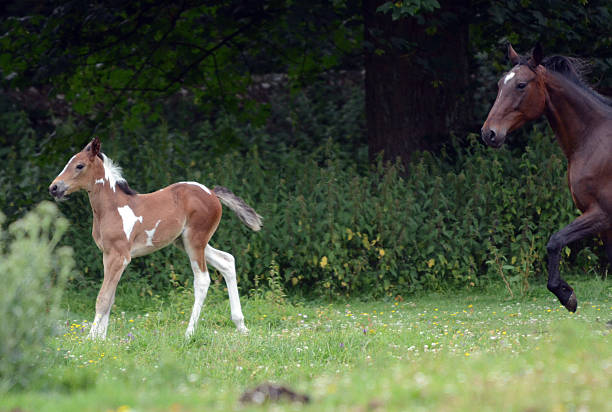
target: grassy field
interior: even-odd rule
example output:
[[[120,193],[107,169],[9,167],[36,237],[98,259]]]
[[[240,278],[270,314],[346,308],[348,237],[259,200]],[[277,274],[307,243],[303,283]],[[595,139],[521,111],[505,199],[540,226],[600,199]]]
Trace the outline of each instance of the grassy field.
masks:
[[[250,335],[238,335],[229,319],[229,306],[222,287],[214,284],[202,312],[202,320],[194,337],[187,342],[183,337],[192,304],[192,291],[178,291],[167,298],[139,298],[125,285],[120,285],[106,342],[87,341],[85,337],[93,314],[94,297],[73,293],[65,298],[66,314],[48,352],[42,354],[48,366],[44,377],[30,391],[9,393],[0,400],[0,411],[213,411],[242,410],[383,411],[392,410],[421,411],[612,411],[612,336],[606,323],[612,319],[612,286],[608,280],[572,281],[581,302],[577,314],[569,314],[543,286],[527,298],[508,299],[506,291],[420,295],[375,302],[316,303],[283,301],[282,297],[242,299]],[[241,404],[238,400],[242,392],[263,382],[281,383],[311,397],[310,404],[270,403],[261,406]]]

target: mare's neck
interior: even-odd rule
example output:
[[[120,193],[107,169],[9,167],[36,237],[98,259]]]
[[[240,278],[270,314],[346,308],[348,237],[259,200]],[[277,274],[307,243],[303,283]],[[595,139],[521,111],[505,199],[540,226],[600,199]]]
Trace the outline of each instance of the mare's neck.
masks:
[[[545,115],[557,137],[559,143],[567,158],[570,159],[588,143],[589,131],[610,117],[610,108],[598,100],[586,90],[555,73],[547,72],[545,81],[547,91]]]

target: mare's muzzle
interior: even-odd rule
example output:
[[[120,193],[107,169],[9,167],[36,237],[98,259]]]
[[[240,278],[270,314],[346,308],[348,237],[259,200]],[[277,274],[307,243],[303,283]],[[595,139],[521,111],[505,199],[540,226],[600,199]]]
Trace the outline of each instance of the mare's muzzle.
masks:
[[[52,196],[58,200],[60,200],[64,199],[64,197],[65,193],[68,188],[68,187],[63,180],[61,180],[51,184],[49,188],[49,192]]]
[[[503,144],[505,140],[505,136],[497,135],[495,131],[488,128],[483,128],[481,131],[481,136],[484,142],[488,145],[495,148],[499,148]]]

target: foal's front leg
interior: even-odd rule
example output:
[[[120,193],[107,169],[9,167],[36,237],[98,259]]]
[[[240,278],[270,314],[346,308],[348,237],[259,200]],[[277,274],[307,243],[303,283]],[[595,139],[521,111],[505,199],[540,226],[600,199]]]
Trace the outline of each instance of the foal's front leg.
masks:
[[[118,283],[125,268],[129,263],[131,259],[129,253],[118,251],[120,250],[112,250],[103,254],[104,272],[104,279],[96,301],[96,313],[95,318],[88,336],[90,338],[97,339],[95,338],[105,339],[106,335],[110,312],[112,306],[114,302],[116,288]]]

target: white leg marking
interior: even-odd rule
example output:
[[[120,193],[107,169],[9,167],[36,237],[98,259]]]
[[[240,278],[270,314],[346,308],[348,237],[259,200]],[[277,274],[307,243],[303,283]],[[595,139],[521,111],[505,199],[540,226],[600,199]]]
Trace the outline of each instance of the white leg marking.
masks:
[[[88,336],[89,339],[105,339],[106,333],[106,327],[108,323],[108,318],[105,323],[103,320],[104,317],[103,314],[97,313],[96,314]]]
[[[185,335],[186,338],[191,337],[194,332],[200,317],[201,308],[206,297],[211,280],[208,271],[202,271],[199,267],[198,262],[192,259],[191,265],[194,275],[194,303],[189,323]]]
[[[141,216],[136,216],[133,211],[129,206],[130,205],[126,205],[117,209],[122,219],[123,227],[127,239],[129,242],[131,232],[136,222],[138,221],[142,223],[143,217]]]
[[[209,194],[211,194],[211,191],[205,186],[204,185],[197,182],[179,182],[177,183],[186,184],[195,185],[199,187],[205,191]]]
[[[230,302],[231,314],[231,319],[235,324],[239,332],[247,334],[249,332],[244,323],[244,317],[241,308],[237,286],[237,282],[234,257],[230,254],[216,249],[207,244],[205,251],[206,262],[220,271],[226,282]]]
[[[150,230],[145,230],[146,236],[147,234],[146,246],[154,246],[153,243],[153,237],[158,226],[161,221],[162,220],[158,220],[154,228]]]

